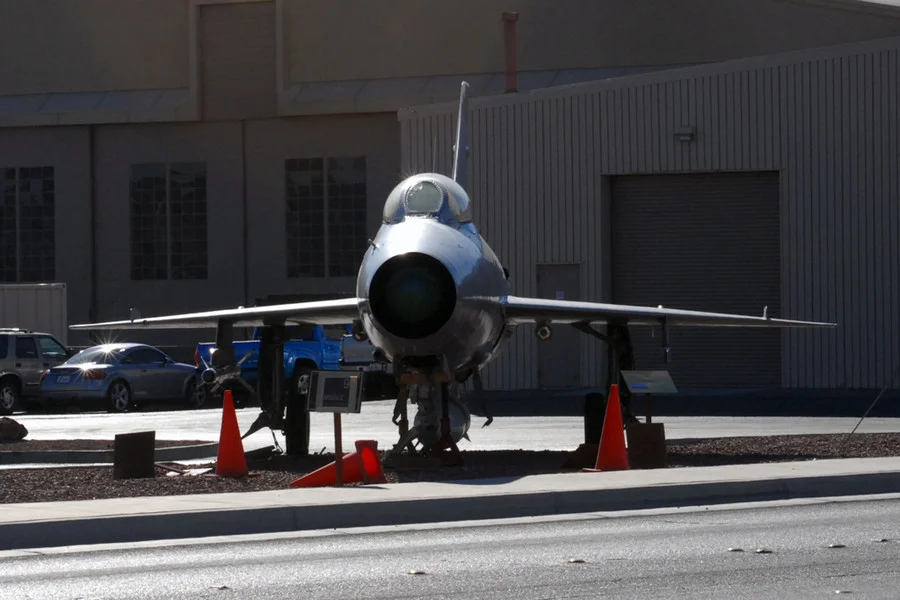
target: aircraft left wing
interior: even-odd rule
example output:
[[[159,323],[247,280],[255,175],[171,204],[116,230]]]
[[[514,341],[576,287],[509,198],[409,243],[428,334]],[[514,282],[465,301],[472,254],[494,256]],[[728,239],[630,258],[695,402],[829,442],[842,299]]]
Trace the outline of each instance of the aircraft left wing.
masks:
[[[294,303],[277,305],[230,309],[107,322],[71,325],[69,329],[84,330],[166,329],[203,328],[215,329],[220,321],[230,322],[234,327],[258,327],[274,321],[284,321],[287,325],[294,324],[307,323],[323,325],[332,324],[345,324],[359,318],[358,298],[353,298]]]
[[[765,313],[761,316],[755,316],[697,311],[658,307],[646,307],[615,304],[529,298],[507,296],[499,300],[504,309],[507,321],[512,324],[561,323],[620,324],[658,326],[665,324],[675,326],[756,327],[837,327],[836,323],[791,320],[770,318]]]

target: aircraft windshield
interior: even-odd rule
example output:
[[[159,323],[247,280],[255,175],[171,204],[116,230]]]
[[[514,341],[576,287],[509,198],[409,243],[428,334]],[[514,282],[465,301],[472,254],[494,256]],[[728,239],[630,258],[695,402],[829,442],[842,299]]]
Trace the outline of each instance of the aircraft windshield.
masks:
[[[473,218],[471,201],[465,190],[450,178],[437,174],[424,174],[407,180],[397,185],[385,201],[382,218],[384,223],[398,223],[407,215],[422,216],[424,215],[437,216],[443,221],[454,220],[459,223],[469,223]]]
[[[407,209],[410,214],[427,214],[439,211],[443,202],[443,192],[432,183],[425,181],[417,184],[411,187],[406,198]]]

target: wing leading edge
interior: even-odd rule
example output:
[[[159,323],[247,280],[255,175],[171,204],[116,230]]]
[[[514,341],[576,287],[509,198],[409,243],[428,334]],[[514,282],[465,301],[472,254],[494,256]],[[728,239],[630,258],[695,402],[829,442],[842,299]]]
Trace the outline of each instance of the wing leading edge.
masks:
[[[582,323],[605,324],[609,323],[657,326],[662,324],[663,320],[669,325],[731,327],[837,327],[836,323],[789,320],[755,316],[696,311],[656,307],[658,308],[625,305],[508,296],[499,300],[504,309],[507,321],[513,324],[546,323]]]
[[[230,309],[107,322],[71,325],[69,329],[88,330],[166,329],[205,328],[216,328],[220,321],[230,322],[237,327],[258,327],[273,322],[283,321],[287,324],[311,323],[320,325],[337,324],[345,324],[359,318],[358,298],[328,300],[244,308]]]

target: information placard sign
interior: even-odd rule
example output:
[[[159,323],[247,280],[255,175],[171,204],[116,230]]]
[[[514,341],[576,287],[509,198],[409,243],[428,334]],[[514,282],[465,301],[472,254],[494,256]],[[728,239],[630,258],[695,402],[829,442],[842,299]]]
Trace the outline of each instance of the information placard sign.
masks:
[[[350,413],[360,413],[363,389],[362,382],[362,374],[357,372],[337,371],[311,371],[308,399],[308,411],[313,412]]]
[[[675,385],[668,371],[623,371],[621,373],[630,391],[635,394],[652,394],[657,395],[674,394],[678,393]]]

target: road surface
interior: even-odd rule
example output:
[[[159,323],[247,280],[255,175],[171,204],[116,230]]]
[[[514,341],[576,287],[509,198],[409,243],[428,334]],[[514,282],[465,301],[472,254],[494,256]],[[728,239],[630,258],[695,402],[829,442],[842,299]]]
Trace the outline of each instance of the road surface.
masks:
[[[82,552],[0,553],[0,599],[59,598],[91,600],[233,598],[252,599],[449,598],[489,598],[523,600],[554,598],[774,598],[822,598],[850,592],[854,598],[896,598],[900,581],[900,501],[896,495],[888,499],[824,502],[785,502],[747,508],[713,507],[514,521],[510,524],[408,527],[342,532],[248,536],[238,541],[220,537],[217,543],[152,543]],[[772,553],[756,553],[759,547]]]

